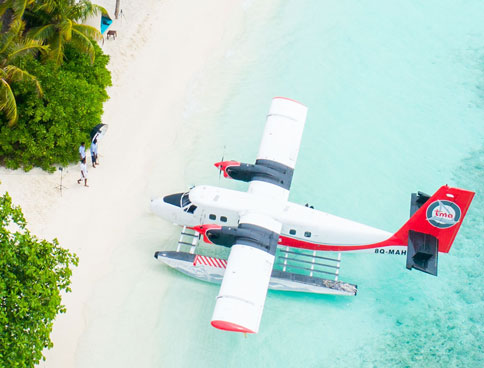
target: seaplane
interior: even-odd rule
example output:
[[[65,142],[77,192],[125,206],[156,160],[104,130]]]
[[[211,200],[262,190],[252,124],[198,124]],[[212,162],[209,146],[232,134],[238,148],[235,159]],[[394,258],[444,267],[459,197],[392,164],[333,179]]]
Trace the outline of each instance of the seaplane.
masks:
[[[258,333],[268,289],[353,296],[357,294],[357,286],[338,280],[342,252],[355,252],[406,256],[406,267],[437,276],[438,253],[448,253],[474,196],[473,192],[444,185],[431,196],[419,191],[411,195],[410,218],[398,231],[392,233],[323,212],[309,206],[290,202],[288,198],[307,114],[307,107],[297,101],[283,97],[274,97],[271,104],[255,164],[242,163],[230,160],[214,163],[224,177],[249,183],[246,192],[199,184],[187,191],[151,199],[151,209],[156,215],[183,228],[176,251],[157,251],[154,257],[183,273],[201,280],[221,284],[214,308],[211,325],[222,330],[246,333]],[[228,259],[208,256],[196,251],[200,238],[206,243],[228,248]],[[185,246],[189,252],[180,251]]]

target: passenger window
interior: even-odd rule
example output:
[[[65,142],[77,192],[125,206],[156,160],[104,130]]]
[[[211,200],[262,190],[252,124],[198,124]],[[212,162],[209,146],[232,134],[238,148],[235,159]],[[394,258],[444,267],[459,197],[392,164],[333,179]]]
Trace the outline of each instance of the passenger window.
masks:
[[[209,217],[210,220],[216,220],[216,215],[212,214],[210,214]]]
[[[227,222],[227,217],[223,216],[221,216],[220,219],[221,222]]]
[[[310,236],[311,238],[311,232],[306,232],[305,231],[304,236],[309,238]]]
[[[292,235],[296,235],[296,230],[292,229],[290,229],[289,234]]]

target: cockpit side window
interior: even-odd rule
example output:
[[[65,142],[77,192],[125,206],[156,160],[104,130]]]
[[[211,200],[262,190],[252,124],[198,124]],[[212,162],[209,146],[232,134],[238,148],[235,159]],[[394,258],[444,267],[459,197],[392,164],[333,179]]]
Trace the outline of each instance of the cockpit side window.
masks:
[[[197,206],[193,205],[189,198],[189,192],[185,192],[187,193],[183,193],[180,198],[180,206],[183,210],[183,211],[188,213],[192,213],[196,210]]]
[[[184,192],[182,196],[181,197],[181,203],[180,203],[182,208],[184,208],[191,204],[191,202],[189,198],[189,194],[187,191],[185,194]]]
[[[185,210],[187,211],[185,212],[192,213],[197,209],[197,206],[196,206],[192,204],[192,205]]]

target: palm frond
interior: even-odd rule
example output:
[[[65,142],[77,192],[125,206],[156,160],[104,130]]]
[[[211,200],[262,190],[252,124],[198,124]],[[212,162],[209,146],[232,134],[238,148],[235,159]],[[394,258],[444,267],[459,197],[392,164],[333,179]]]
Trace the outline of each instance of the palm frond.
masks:
[[[7,62],[14,61],[17,57],[29,54],[34,54],[37,52],[41,52],[43,53],[48,51],[48,46],[42,45],[39,41],[35,40],[28,40],[21,43],[17,43],[13,45],[7,56]]]
[[[99,5],[95,4],[91,4],[93,9],[96,13],[93,14],[97,14],[99,13],[103,14],[108,14],[107,10],[103,7]]]
[[[14,19],[10,22],[8,30],[4,33],[3,34],[4,38],[2,40],[2,44],[4,45],[9,42],[13,40],[23,33],[24,27],[25,27],[25,23],[20,19]]]
[[[36,40],[40,40],[50,42],[48,41],[52,39],[56,32],[56,28],[54,24],[48,24],[43,26],[37,27],[35,27],[29,30],[26,35],[28,39],[29,38]]]
[[[102,35],[99,30],[94,27],[86,25],[80,24],[77,24],[73,25],[73,29],[74,29],[85,36],[86,36],[95,40],[100,40],[102,39]]]
[[[26,9],[28,5],[32,4],[35,0],[5,0],[0,3],[0,17],[2,17],[8,9],[11,9],[12,13],[12,20],[21,20]]]
[[[8,0],[1,3],[0,4],[0,17],[3,16],[7,9],[11,8],[11,0]]]
[[[18,119],[17,107],[14,94],[8,82],[4,79],[0,79],[0,111],[4,111],[5,114],[8,120],[8,126],[11,127],[15,125]]]
[[[95,50],[91,39],[82,33],[77,30],[77,28],[73,28],[73,37],[72,41],[75,46],[82,51],[87,53],[90,59],[91,64],[93,64],[95,59]]]
[[[107,11],[102,7],[98,5],[94,4],[87,0],[82,0],[75,5],[70,8],[68,14],[69,18],[76,20],[84,21],[85,20],[92,15],[96,15],[100,13],[107,13]]]
[[[14,12],[14,17],[17,18],[17,19],[22,17],[24,13],[27,6],[31,3],[33,3],[33,0],[13,0],[15,1],[11,1],[11,7]]]
[[[71,40],[72,36],[72,29],[73,23],[70,19],[66,19],[60,23],[59,28],[63,38],[68,42]]]
[[[0,35],[1,39],[0,40],[0,55],[5,53],[11,46],[14,40],[16,35],[15,34],[11,32],[6,32],[8,33],[2,34]],[[1,62],[0,65],[2,64]]]
[[[60,34],[56,34],[54,39],[50,44],[50,50],[48,54],[49,58],[55,61],[55,62],[58,66],[62,64],[64,57],[64,43],[62,38]]]
[[[38,94],[42,97],[43,93],[42,89],[36,77],[25,71],[13,65],[8,65],[3,69],[5,73],[6,77],[4,78],[9,84],[13,82],[23,81],[27,80],[33,83],[36,87]]]
[[[41,1],[34,1],[32,8],[33,11],[40,11],[38,10],[44,11],[48,13],[50,13],[54,12],[59,5],[60,4],[59,0],[43,0]]]
[[[58,0],[42,0],[37,2],[42,4],[42,6],[49,8],[51,10],[52,10],[61,2]]]

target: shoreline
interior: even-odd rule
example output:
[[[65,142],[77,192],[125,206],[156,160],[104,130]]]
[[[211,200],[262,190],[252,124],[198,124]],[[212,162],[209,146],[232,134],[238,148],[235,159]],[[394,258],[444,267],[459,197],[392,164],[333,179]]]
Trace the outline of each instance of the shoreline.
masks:
[[[64,170],[63,184],[66,188],[61,195],[55,187],[60,181],[60,171],[50,175],[36,168],[27,173],[0,168],[0,192],[9,191],[15,204],[21,206],[31,232],[40,238],[50,239],[57,238],[61,246],[77,254],[80,259],[79,266],[73,270],[71,293],[64,295],[62,301],[68,312],[57,316],[51,336],[54,346],[51,350],[45,351],[46,361],[39,363],[40,367],[73,367],[79,365],[79,359],[92,359],[81,353],[79,345],[85,332],[103,312],[93,299],[96,289],[118,265],[113,260],[116,250],[137,245],[125,243],[133,241],[133,224],[143,221],[142,227],[152,227],[161,240],[169,238],[174,228],[149,215],[149,199],[151,195],[157,195],[184,187],[183,179],[185,158],[180,143],[181,139],[193,139],[206,125],[191,131],[191,137],[186,137],[183,114],[187,96],[187,90],[197,73],[202,73],[206,64],[219,56],[238,32],[244,13],[244,2],[240,0],[225,2],[214,0],[200,4],[170,0],[166,1],[151,1],[149,7],[137,8],[135,4],[125,3],[123,9],[126,18],[114,22],[111,28],[118,31],[118,39],[106,41],[102,48],[111,58],[108,68],[112,71],[113,86],[108,89],[110,99],[105,104],[102,122],[110,125],[107,135],[99,144],[100,166],[93,170],[88,160],[88,189],[76,183],[79,173],[78,165],[71,165]],[[166,283],[159,274],[156,292],[162,297]],[[143,272],[147,262],[153,263],[148,255],[136,272]]]

